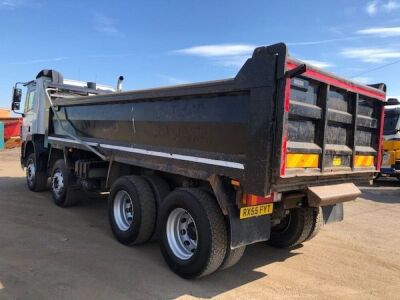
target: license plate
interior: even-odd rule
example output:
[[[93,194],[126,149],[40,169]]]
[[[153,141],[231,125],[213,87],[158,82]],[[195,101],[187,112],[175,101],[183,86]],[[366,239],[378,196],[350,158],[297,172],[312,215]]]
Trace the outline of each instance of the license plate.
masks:
[[[259,216],[265,215],[272,214],[273,210],[273,203],[267,203],[269,204],[255,205],[257,206],[242,207],[240,210],[240,219],[242,219]]]
[[[342,164],[341,157],[339,156],[333,156],[332,165],[335,166],[340,166]]]
[[[383,154],[382,161],[382,167],[391,167],[390,162],[390,154],[386,152]]]

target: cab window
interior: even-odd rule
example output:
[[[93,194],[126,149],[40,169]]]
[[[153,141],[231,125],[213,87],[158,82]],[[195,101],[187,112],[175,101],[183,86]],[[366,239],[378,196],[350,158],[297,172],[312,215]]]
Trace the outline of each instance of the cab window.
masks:
[[[384,125],[384,135],[389,135],[396,134],[397,132],[398,127],[398,123],[400,112],[396,110],[392,111],[387,111],[385,112]]]
[[[31,111],[32,110],[34,105],[34,100],[35,92],[36,91],[32,90],[28,92],[26,96],[25,107],[25,112]]]

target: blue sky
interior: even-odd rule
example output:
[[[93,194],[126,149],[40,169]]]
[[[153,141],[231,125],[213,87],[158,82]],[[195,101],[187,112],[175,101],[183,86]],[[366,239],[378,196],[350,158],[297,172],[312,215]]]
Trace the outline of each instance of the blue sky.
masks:
[[[388,95],[400,96],[400,63],[370,72],[366,71],[400,60],[400,0],[352,1],[339,0],[333,1],[213,1],[178,0],[162,1],[92,1],[0,0],[0,107],[8,107],[12,84],[16,81],[26,81],[34,78],[38,71],[44,68],[51,68],[62,72],[65,78],[93,81],[115,85],[118,75],[125,75],[124,89],[136,89],[225,78],[234,76],[246,58],[250,56],[254,47],[279,42],[288,43],[290,54],[296,58],[306,60],[337,74],[367,83],[385,82],[388,86]]]

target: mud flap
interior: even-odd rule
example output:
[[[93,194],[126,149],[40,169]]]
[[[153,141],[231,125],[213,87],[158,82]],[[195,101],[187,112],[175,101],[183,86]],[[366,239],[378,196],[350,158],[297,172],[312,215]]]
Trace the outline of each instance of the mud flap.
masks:
[[[352,183],[346,183],[342,184],[309,187],[307,192],[308,196],[308,205],[311,207],[327,206],[335,204],[354,200],[361,195],[361,191]]]
[[[326,224],[343,221],[344,218],[344,214],[343,203],[338,203],[334,205],[324,206],[323,205],[322,209],[324,224]]]
[[[230,240],[231,244],[231,249],[233,249],[258,242],[265,241],[270,238],[271,224],[271,215],[267,215],[256,217],[244,219],[240,219],[237,208],[233,206],[228,207],[229,227]]]

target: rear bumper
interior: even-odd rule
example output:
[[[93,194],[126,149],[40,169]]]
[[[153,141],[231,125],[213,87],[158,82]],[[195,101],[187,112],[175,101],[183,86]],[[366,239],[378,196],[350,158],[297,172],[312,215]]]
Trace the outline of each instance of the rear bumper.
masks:
[[[364,171],[326,173],[323,175],[299,175],[295,177],[278,178],[272,186],[272,191],[277,192],[305,191],[310,187],[315,186],[330,186],[338,184],[349,183],[360,184],[362,185],[369,184],[373,178],[373,174],[378,171],[374,169],[370,169],[372,170]]]
[[[319,186],[309,187],[307,190],[308,205],[312,207],[327,206],[335,204],[354,200],[361,195],[361,191],[352,183],[345,183],[341,184],[332,185],[324,186]]]

